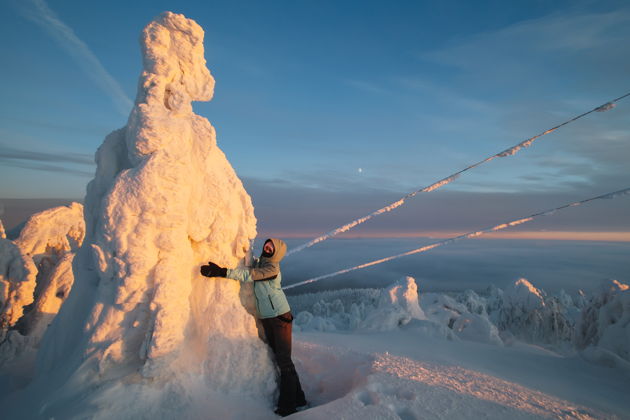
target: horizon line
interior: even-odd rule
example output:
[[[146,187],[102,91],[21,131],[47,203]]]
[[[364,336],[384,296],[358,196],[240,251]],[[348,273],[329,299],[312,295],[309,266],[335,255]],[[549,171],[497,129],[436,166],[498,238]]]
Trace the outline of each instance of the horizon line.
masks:
[[[519,231],[517,232],[501,232],[489,233],[483,237],[487,239],[512,239],[535,240],[560,240],[583,241],[620,242],[630,242],[630,231],[616,231],[612,232],[606,231]],[[415,232],[370,232],[350,234],[346,234],[335,239],[392,239],[415,238],[426,238],[445,239],[451,237],[455,237],[467,233],[464,231],[417,231]],[[288,232],[273,231],[259,233],[257,237],[274,237],[292,239],[309,239],[316,236],[318,233]]]

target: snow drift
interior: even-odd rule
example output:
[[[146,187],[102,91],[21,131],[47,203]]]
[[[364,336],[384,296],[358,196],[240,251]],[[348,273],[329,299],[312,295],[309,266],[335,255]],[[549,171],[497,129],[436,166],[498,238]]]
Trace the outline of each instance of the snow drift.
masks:
[[[257,231],[251,200],[216,141],[215,130],[206,119],[193,113],[191,100],[211,100],[215,83],[204,60],[203,31],[194,21],[167,11],[144,28],[141,38],[144,68],[139,82],[137,98],[126,126],[109,134],[96,153],[96,177],[89,183],[85,200],[85,239],[72,264],[75,281],[69,296],[42,340],[38,358],[37,377],[21,395],[43,395],[38,415],[55,416],[67,401],[76,399],[97,406],[108,393],[119,396],[121,414],[132,403],[143,418],[160,409],[153,403],[165,397],[174,413],[187,408],[187,401],[199,392],[199,387],[226,393],[252,394],[269,406],[275,387],[274,369],[267,346],[260,340],[253,312],[252,292],[227,279],[203,279],[197,268],[209,260],[233,268],[243,260]],[[115,407],[108,407],[108,415],[116,417]],[[88,388],[95,392],[81,395]]]

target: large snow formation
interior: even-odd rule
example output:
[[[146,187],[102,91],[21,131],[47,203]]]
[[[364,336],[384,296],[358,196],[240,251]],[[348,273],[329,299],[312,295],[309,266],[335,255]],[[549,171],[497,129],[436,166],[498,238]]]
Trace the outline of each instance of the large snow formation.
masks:
[[[206,119],[193,113],[191,101],[212,99],[214,82],[204,59],[203,28],[184,16],[166,12],[147,25],[141,36],[144,69],[140,78],[136,101],[126,126],[109,134],[96,153],[96,176],[88,185],[85,201],[86,237],[73,262],[74,284],[68,298],[44,336],[38,356],[38,375],[30,388],[66,388],[64,398],[72,398],[72,393],[93,385],[101,393],[108,393],[106,383],[120,391],[121,404],[132,403],[144,386],[155,395],[168,392],[172,410],[183,410],[190,395],[185,387],[204,385],[211,390],[253,394],[271,404],[271,395],[275,388],[274,368],[266,345],[260,340],[252,308],[252,291],[231,280],[202,278],[198,267],[209,260],[224,266],[235,267],[243,260],[256,233],[256,222],[250,197],[216,142],[215,130]],[[57,405],[46,399],[58,397],[45,397],[46,416],[54,416]],[[142,415],[148,415],[148,407],[134,404]],[[165,382],[167,387],[153,389],[151,385]]]
[[[20,253],[0,251],[0,259],[12,258],[14,264],[21,265],[25,264],[30,268],[25,271],[14,271],[12,283],[21,285],[11,293],[10,299],[14,308],[11,319],[6,327],[11,328],[6,338],[0,345],[0,365],[5,365],[9,362],[15,362],[15,356],[31,357],[27,353],[37,348],[44,333],[68,295],[74,281],[72,270],[72,262],[76,251],[83,241],[85,230],[82,205],[77,202],[70,205],[52,208],[35,214],[25,224],[14,244]]]
[[[41,337],[48,324],[50,323],[69,294],[74,281],[71,265],[76,252],[83,242],[85,234],[85,224],[83,214],[83,206],[76,202],[66,206],[60,206],[43,211],[31,216],[21,231],[15,243],[25,254],[30,256],[37,267],[36,287],[33,302],[26,310],[24,316],[19,323],[20,333]]]
[[[14,326],[17,321],[22,317],[23,311],[23,307],[32,303],[35,289],[37,270],[31,258],[27,255],[15,244],[11,241],[5,238],[0,238],[0,340],[3,340],[9,328]]]
[[[15,242],[24,252],[32,257],[37,265],[48,259],[47,264],[54,264],[59,256],[67,252],[76,250],[82,243],[85,233],[85,225],[83,215],[83,206],[75,202],[67,206],[61,206],[49,209],[32,215],[24,226]]]
[[[27,306],[26,311],[30,311],[33,305],[38,306],[42,297],[46,302],[46,307],[38,308],[55,315],[61,303],[49,299],[46,293],[52,272],[56,270],[58,264],[65,254],[74,250],[81,244],[84,235],[83,208],[79,203],[73,203],[69,206],[62,206],[43,211],[31,216],[21,231],[19,238],[14,242],[7,239],[2,227],[0,238],[0,323],[3,337],[9,328],[14,327],[19,320],[25,326],[23,315]],[[68,292],[73,280],[69,280],[69,286],[63,289]]]

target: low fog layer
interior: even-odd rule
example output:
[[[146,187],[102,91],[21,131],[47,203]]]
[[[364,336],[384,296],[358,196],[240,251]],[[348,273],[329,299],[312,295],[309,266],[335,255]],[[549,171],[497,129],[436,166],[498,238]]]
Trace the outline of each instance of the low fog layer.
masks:
[[[409,275],[416,279],[421,290],[426,291],[481,290],[492,284],[501,288],[511,284],[520,277],[525,277],[541,288],[553,292],[563,289],[573,294],[579,289],[590,291],[601,279],[612,278],[627,283],[630,279],[629,243],[618,242],[561,241],[485,239],[473,239],[442,247],[422,254],[406,257],[290,290],[291,295],[314,291],[352,287],[383,287],[402,276]],[[436,241],[428,238],[405,239],[334,239],[289,257],[283,262],[283,273],[286,285],[355,265],[409,250]],[[288,242],[289,247],[300,245],[304,240],[291,238]]]

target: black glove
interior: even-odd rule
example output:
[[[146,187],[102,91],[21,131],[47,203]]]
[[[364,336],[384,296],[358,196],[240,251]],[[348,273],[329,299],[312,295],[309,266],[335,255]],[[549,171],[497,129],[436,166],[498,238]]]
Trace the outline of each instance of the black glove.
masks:
[[[203,276],[210,277],[226,277],[227,273],[227,269],[219,266],[209,261],[208,265],[201,265],[200,271]]]

